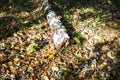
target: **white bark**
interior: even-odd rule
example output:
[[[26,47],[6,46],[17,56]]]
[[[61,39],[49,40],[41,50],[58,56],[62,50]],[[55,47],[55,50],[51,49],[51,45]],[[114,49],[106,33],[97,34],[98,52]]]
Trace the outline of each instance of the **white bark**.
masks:
[[[41,0],[42,5],[44,8],[44,12],[46,15],[47,21],[49,25],[49,27],[53,32],[53,42],[56,48],[59,47],[64,44],[67,45],[65,44],[66,42],[64,41],[68,41],[70,37],[69,36],[66,32],[66,30],[64,26],[63,26],[61,21],[57,16],[54,10],[53,11],[51,6],[52,5],[50,5],[48,0]]]

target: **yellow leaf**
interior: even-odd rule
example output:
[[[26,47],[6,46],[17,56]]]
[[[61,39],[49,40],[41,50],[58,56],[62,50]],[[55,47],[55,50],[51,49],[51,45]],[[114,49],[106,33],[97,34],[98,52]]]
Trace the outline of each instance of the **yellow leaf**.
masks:
[[[99,43],[104,43],[104,39],[100,38],[98,40]]]
[[[35,74],[33,73],[31,73],[31,76],[35,76]]]
[[[113,23],[113,26],[116,27],[118,26],[118,23]]]
[[[4,54],[0,54],[0,61],[2,61],[6,60],[6,56]]]
[[[14,59],[14,62],[18,62],[19,60],[18,56],[17,58],[16,56]]]
[[[47,71],[44,71],[42,75],[42,76],[46,76],[47,75]]]
[[[12,67],[14,68],[11,68],[11,72],[14,74],[17,74],[17,72],[16,68]]]
[[[56,54],[56,50],[49,50],[48,53],[50,54],[49,57],[50,61],[52,59],[54,59],[54,55]]]
[[[89,57],[86,53],[82,58],[83,59],[80,59],[84,61],[89,59]]]
[[[114,48],[118,48],[118,43],[114,42],[113,43]]]
[[[49,58],[50,60],[54,59],[54,55],[50,55]]]
[[[25,57],[30,57],[31,54],[29,52],[25,54]]]
[[[106,26],[106,24],[107,23],[103,22],[102,21],[101,26],[105,27],[103,26]]]
[[[38,65],[40,63],[37,61],[32,62],[35,64],[33,65]]]
[[[51,54],[55,54],[56,52],[56,50],[49,50],[48,53]]]
[[[110,66],[107,67],[108,71],[112,71],[110,70],[114,69]]]
[[[51,66],[58,66],[56,63],[52,63]]]
[[[104,62],[100,64],[99,67],[101,70],[108,64],[105,62]]]
[[[9,61],[8,64],[10,66],[14,63],[11,61]]]
[[[3,57],[2,53],[1,55],[0,53],[0,61],[2,61]]]
[[[112,51],[108,51],[107,53],[107,57],[113,60],[114,58],[115,60],[115,56],[114,56]]]

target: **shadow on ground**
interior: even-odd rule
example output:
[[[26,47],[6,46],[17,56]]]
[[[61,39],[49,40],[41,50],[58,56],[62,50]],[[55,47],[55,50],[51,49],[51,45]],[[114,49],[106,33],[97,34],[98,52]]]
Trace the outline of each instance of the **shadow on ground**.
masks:
[[[96,18],[97,18],[98,14],[100,16],[101,20],[108,22],[109,21],[113,21],[119,24],[120,27],[120,24],[120,7],[119,5],[120,1],[118,0],[114,0],[110,1],[106,0],[73,0],[75,1],[71,0],[50,0],[51,3],[60,7],[61,9],[62,7],[62,11],[64,15],[66,11],[67,13],[68,11],[67,15],[68,15],[75,12],[74,9],[76,10],[77,8],[78,10],[81,9],[85,8],[83,9],[91,8],[96,11],[96,13],[92,12],[79,12],[79,16],[80,16],[82,21],[83,21],[91,17]],[[111,27],[111,28],[116,29],[120,29],[120,28],[119,26],[118,28]]]
[[[7,17],[1,17],[0,20],[0,40],[7,37],[12,35],[14,32],[18,31],[21,26],[18,20],[18,19],[15,18],[10,16],[5,16]]]
[[[0,3],[1,8],[0,9],[1,11],[0,12],[4,11],[8,13],[17,13],[23,11],[31,12],[32,11],[38,7],[38,5],[36,1],[30,0],[16,0],[18,1],[14,0],[1,0]]]
[[[29,0],[16,0],[18,1],[14,0],[9,1],[7,0],[1,0],[0,3],[0,16],[1,14],[0,21],[0,40],[4,39],[12,35],[13,35],[13,33],[18,31],[22,29],[27,27],[31,27],[34,24],[38,24],[38,20],[42,17],[44,16],[42,15],[41,17],[41,12],[40,10],[36,11],[34,11],[40,7],[40,5],[37,1]],[[23,22],[27,21],[27,23],[25,23]],[[25,15],[27,16],[24,16]],[[21,17],[22,16],[24,17]]]

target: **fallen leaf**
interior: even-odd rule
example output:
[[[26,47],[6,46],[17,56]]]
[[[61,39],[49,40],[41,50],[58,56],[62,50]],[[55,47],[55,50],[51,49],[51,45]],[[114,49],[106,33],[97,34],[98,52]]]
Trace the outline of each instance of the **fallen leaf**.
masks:
[[[14,62],[18,62],[19,60],[18,56],[17,58],[16,56],[14,59]]]
[[[13,65],[13,63],[14,62],[10,61],[8,63],[9,66]]]
[[[115,60],[115,56],[113,54],[113,50],[112,52],[111,50],[107,52],[107,57],[113,60],[114,58]]]
[[[39,63],[39,61],[34,61],[34,63],[33,61],[34,65],[38,65]]]
[[[55,66],[53,66],[51,67],[52,71],[59,71],[59,68]]]
[[[105,62],[101,63],[99,66],[100,70],[101,70],[108,64]]]
[[[50,79],[46,76],[41,76],[41,80],[48,80]]]
[[[29,65],[27,71],[28,72],[33,72],[34,69]]]
[[[13,74],[17,74],[17,70],[14,66],[12,69],[11,67],[11,71]]]

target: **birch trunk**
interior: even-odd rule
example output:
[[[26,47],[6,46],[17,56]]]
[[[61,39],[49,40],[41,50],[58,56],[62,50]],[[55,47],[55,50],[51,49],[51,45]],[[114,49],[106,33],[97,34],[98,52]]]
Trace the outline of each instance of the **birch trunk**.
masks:
[[[64,26],[63,26],[61,21],[58,17],[55,12],[52,8],[48,0],[40,0],[42,5],[44,9],[44,12],[46,16],[48,24],[49,24],[49,28],[53,31],[53,36],[52,34],[53,38],[53,42],[56,48],[61,47],[63,45],[67,45],[67,41],[68,42],[70,37],[69,36],[66,32],[66,30]]]

